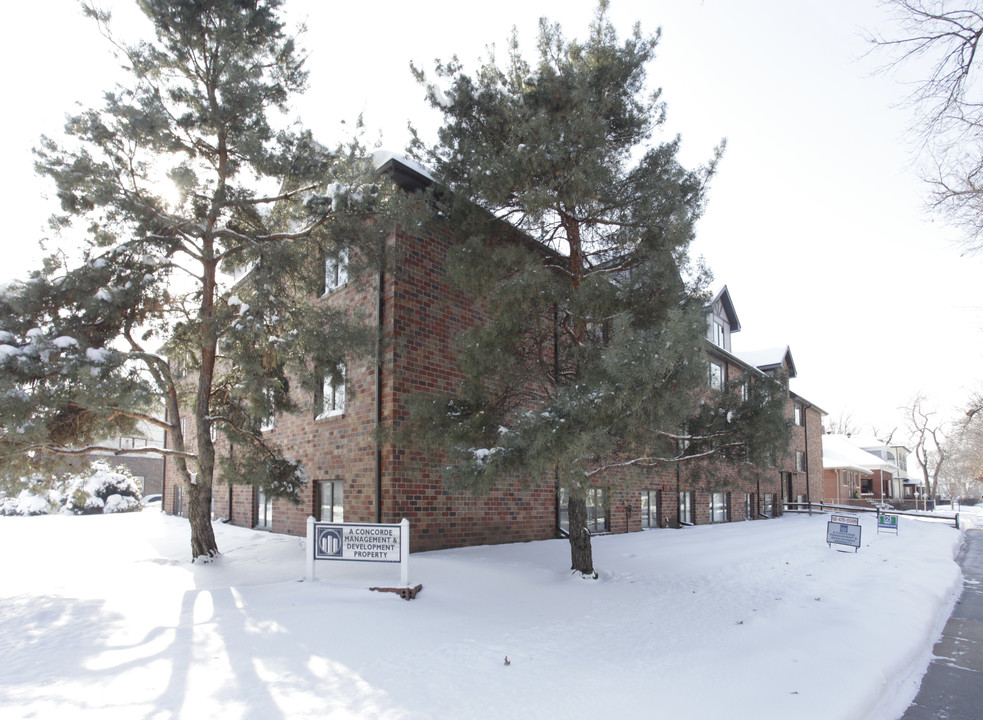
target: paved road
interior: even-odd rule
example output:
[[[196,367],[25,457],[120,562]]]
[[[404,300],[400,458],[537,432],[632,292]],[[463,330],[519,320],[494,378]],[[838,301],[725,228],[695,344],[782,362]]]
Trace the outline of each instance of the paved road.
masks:
[[[964,544],[957,558],[962,568],[964,579],[963,591],[942,634],[934,649],[934,656],[915,699],[900,720],[983,720],[983,529],[966,530]]]

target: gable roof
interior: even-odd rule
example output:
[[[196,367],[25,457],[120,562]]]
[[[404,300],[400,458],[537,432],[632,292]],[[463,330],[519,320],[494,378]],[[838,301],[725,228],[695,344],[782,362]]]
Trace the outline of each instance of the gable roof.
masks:
[[[735,354],[744,362],[765,372],[786,367],[790,378],[797,376],[794,362],[788,345],[754,351],[744,351]]]
[[[731,333],[740,331],[740,322],[737,316],[728,288],[725,284],[714,298],[705,308],[712,311],[712,309],[719,301],[730,328]]]

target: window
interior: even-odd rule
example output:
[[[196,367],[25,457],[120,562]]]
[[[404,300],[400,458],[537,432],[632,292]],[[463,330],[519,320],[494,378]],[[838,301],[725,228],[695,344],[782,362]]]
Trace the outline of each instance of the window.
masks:
[[[730,492],[715,492],[711,494],[710,507],[711,521],[715,523],[730,521]]]
[[[256,528],[265,529],[272,529],[273,515],[273,498],[268,496],[262,488],[257,487],[255,495],[256,501]]]
[[[753,519],[753,512],[755,503],[754,501],[754,493],[744,493],[744,520],[749,520]]]
[[[767,517],[774,517],[775,509],[775,494],[762,494],[763,508],[763,515]]]
[[[319,481],[318,486],[318,520],[322,522],[344,522],[344,481]]]
[[[347,370],[346,366],[342,365],[331,371],[323,371],[317,401],[318,412],[317,419],[344,414],[346,395],[346,382]]]
[[[712,389],[722,390],[724,386],[725,372],[723,365],[713,361],[709,361],[709,384]]]
[[[795,451],[795,468],[796,472],[803,472],[806,470],[805,455],[804,451]]]
[[[592,533],[608,531],[607,518],[607,494],[603,488],[589,488],[587,494],[587,524],[588,528]]]
[[[587,529],[592,533],[608,531],[607,517],[608,511],[608,497],[604,488],[588,488],[586,496]],[[569,492],[566,488],[560,490],[559,501],[558,526],[568,534],[570,530],[569,517]]]
[[[712,324],[712,342],[719,347],[726,350],[725,329],[723,323],[716,319],[713,319]]]
[[[804,426],[804,420],[803,407],[796,402],[793,409],[793,417],[794,425],[799,426]]]
[[[686,524],[691,525],[695,524],[694,513],[694,493],[691,491],[679,491],[679,522],[681,525]]]
[[[273,429],[275,421],[275,389],[271,386],[263,389],[263,409],[264,413],[260,423],[260,430],[265,432]]]
[[[661,491],[657,490],[641,490],[641,526],[644,528],[657,528],[661,527],[660,519],[661,513]]]
[[[335,257],[326,257],[324,265],[324,272],[323,295],[337,289],[345,284],[348,278],[348,253],[347,249],[342,249]]]
[[[174,516],[183,516],[183,503],[184,487],[182,483],[177,483],[174,488],[174,494],[172,507]]]
[[[750,388],[749,381],[746,379],[740,383],[738,391],[741,402],[746,402],[750,396]]]

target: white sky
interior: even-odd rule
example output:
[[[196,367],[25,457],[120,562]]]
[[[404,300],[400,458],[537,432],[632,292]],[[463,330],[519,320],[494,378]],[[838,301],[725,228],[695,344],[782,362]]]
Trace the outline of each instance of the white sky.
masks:
[[[901,421],[898,409],[921,391],[944,413],[960,406],[969,392],[983,388],[983,307],[974,289],[983,257],[962,258],[952,244],[960,235],[924,209],[928,191],[912,167],[913,145],[907,135],[912,112],[900,105],[908,91],[896,78],[872,74],[879,60],[867,57],[863,29],[886,29],[889,18],[876,0],[662,0],[614,0],[610,15],[624,36],[637,19],[645,32],[663,27],[663,39],[649,78],[668,104],[668,132],[682,134],[684,161],[693,166],[706,160],[722,137],[729,143],[694,249],[714,271],[716,287],[727,283],[744,329],[733,339],[736,351],[789,344],[800,375],[792,388],[836,418],[845,412],[863,429],[889,430]],[[296,115],[328,145],[341,139],[340,120],[353,121],[359,113],[387,150],[405,149],[408,119],[430,137],[438,119],[407,69],[411,60],[425,68],[456,53],[472,71],[491,43],[503,53],[514,24],[526,49],[533,50],[539,16],[560,22],[568,37],[584,37],[596,4],[590,0],[500,0],[494,3],[320,2],[316,0],[286,0],[287,22],[308,21],[302,44],[310,53],[310,90],[296,104]],[[0,281],[22,277],[41,255],[34,249],[49,213],[29,154],[42,132],[55,136],[75,100],[91,106],[112,83],[116,69],[105,42],[72,0],[12,5],[0,43],[9,101],[2,120],[3,195],[7,204],[8,240]],[[133,28],[134,3],[108,0],[122,29]]]

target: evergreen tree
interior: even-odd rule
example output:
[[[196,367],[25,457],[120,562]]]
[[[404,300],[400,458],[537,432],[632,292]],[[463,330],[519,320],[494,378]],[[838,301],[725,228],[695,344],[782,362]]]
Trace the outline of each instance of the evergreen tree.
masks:
[[[44,137],[37,151],[37,170],[52,179],[62,208],[52,222],[67,240],[79,239],[80,252],[54,255],[26,281],[7,288],[0,297],[0,447],[7,474],[30,473],[64,455],[89,453],[105,437],[130,431],[141,420],[164,428],[168,439],[165,451],[185,485],[194,559],[208,559],[219,552],[209,519],[219,446],[233,448],[225,457],[227,481],[260,483],[269,495],[295,497],[306,473],[261,434],[262,421],[275,413],[297,409],[291,381],[314,393],[319,372],[338,373],[346,356],[370,346],[373,330],[356,312],[316,301],[331,262],[345,259],[351,279],[381,263],[387,229],[406,219],[411,200],[378,175],[357,141],[330,153],[301,127],[274,124],[306,83],[303,58],[278,17],[281,0],[138,0],[153,25],[156,38],[130,46],[114,41],[109,30],[109,16],[89,4],[83,7],[120,51],[131,82],[106,95],[104,104],[69,118],[61,143]],[[225,272],[248,270],[247,278],[233,285]]]
[[[541,20],[536,63],[525,62],[513,35],[505,68],[491,59],[472,78],[456,60],[435,63],[436,80],[414,67],[431,105],[445,116],[436,147],[428,147],[416,136],[412,150],[447,186],[441,197],[445,212],[469,239],[451,252],[449,275],[485,312],[485,321],[458,338],[459,365],[466,378],[455,398],[422,400],[414,408],[416,437],[447,452],[449,481],[479,493],[506,478],[553,479],[568,491],[572,568],[586,574],[594,573],[587,519],[587,492],[601,476],[614,483],[619,471],[717,455],[760,461],[788,439],[778,383],[762,382],[750,396],[733,387],[711,393],[705,354],[705,274],[688,261],[687,253],[717,159],[693,172],[678,162],[679,138],[657,143],[652,138],[665,116],[659,94],[646,91],[646,74],[659,38],[644,36],[638,27],[622,44],[606,16],[607,2],[601,2],[586,42],[565,41],[559,27]],[[499,241],[509,223],[533,241]]]

